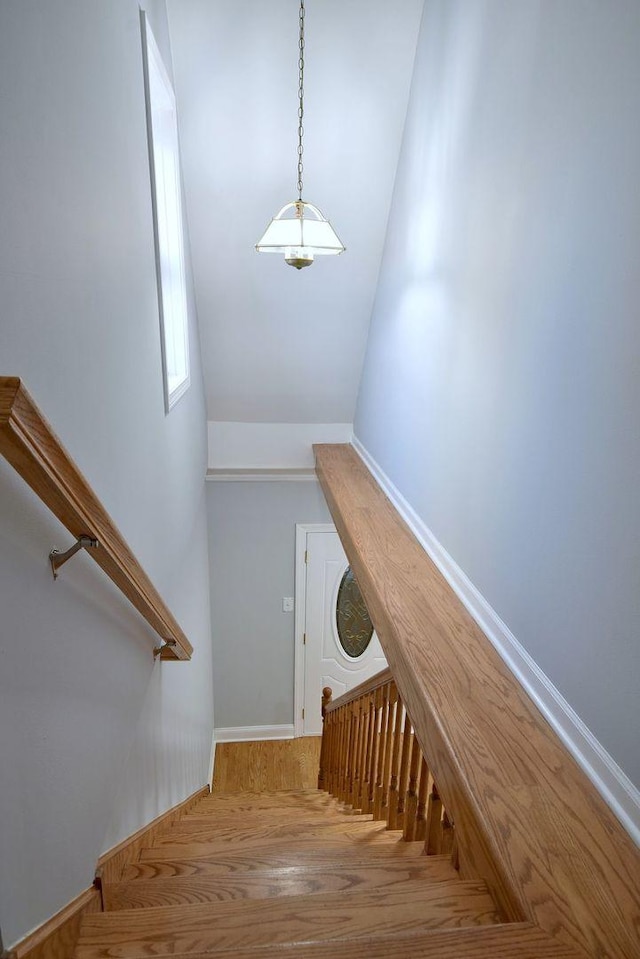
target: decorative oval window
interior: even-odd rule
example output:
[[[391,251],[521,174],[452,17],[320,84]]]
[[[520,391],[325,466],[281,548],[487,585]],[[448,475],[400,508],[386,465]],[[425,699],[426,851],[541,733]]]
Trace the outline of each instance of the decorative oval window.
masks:
[[[339,641],[345,653],[352,658],[357,658],[363,655],[371,640],[373,633],[373,626],[361,593],[352,570],[348,567],[342,578],[337,594],[336,609],[336,622]]]

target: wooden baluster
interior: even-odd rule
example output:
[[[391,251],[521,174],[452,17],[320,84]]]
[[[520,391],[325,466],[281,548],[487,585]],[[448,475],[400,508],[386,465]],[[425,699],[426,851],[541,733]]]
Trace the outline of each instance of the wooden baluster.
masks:
[[[360,745],[362,725],[362,707],[361,700],[357,700],[353,705],[353,746],[348,801],[353,808],[355,800],[355,794],[359,785],[359,781],[360,771],[359,767],[360,751]]]
[[[349,784],[350,762],[351,735],[352,727],[352,704],[348,703],[344,708],[345,718],[344,756],[344,766],[341,779],[341,788],[339,797],[342,802],[346,802]]]
[[[373,813],[378,755],[380,748],[380,728],[382,709],[382,688],[378,688],[374,692],[373,729],[372,747],[370,761],[367,812]]]
[[[351,740],[353,733],[353,703],[347,703],[344,709],[345,714],[344,719],[345,732],[344,741],[344,772],[343,770],[340,792],[340,801],[346,803],[349,792],[349,780],[351,772]]]
[[[347,779],[347,793],[345,802],[351,805],[352,801],[353,785],[356,774],[356,755],[358,748],[358,722],[359,718],[358,711],[358,703],[353,701],[350,705],[351,713],[351,734],[349,738],[349,767]]]
[[[330,793],[331,748],[332,740],[332,718],[331,714],[327,714],[323,721],[323,743],[321,747],[321,767],[319,775],[319,783],[320,781],[320,773],[322,774],[324,782],[323,789]]]
[[[370,813],[372,808],[370,798],[370,794],[372,778],[372,771],[375,752],[376,720],[376,695],[375,691],[369,695],[368,720],[368,733],[365,763],[365,772],[362,787],[360,806],[363,813]]]
[[[352,702],[349,706],[350,717],[349,722],[350,729],[349,736],[349,747],[344,801],[349,805],[351,802],[351,794],[354,775],[356,745],[358,729],[358,717],[357,704]]]
[[[330,702],[332,697],[332,689],[329,687],[324,687],[322,691],[321,707],[322,721],[322,736],[318,780],[318,789],[325,790],[326,786],[327,774],[327,767],[329,751],[329,739],[330,735],[326,718],[326,708]]]
[[[393,749],[391,759],[391,770],[388,800],[388,812],[387,821],[389,830],[398,828],[397,824],[398,814],[398,786],[400,755],[400,750],[403,740],[404,706],[399,696],[396,711],[395,730],[393,742]]]
[[[339,780],[343,757],[342,754],[342,727],[341,710],[337,710],[333,715],[335,744],[334,749],[333,775],[332,780],[332,795],[337,797],[339,788]]]
[[[367,741],[369,725],[369,701],[366,695],[360,698],[360,737],[358,745],[358,781],[353,793],[353,808],[362,811],[362,789],[365,777],[365,754],[367,750]]]
[[[389,793],[390,787],[392,754],[398,719],[398,694],[396,684],[392,681],[389,686],[388,722],[386,735],[381,804],[379,818],[385,820],[389,826]]]
[[[359,754],[359,777],[357,786],[357,790],[354,796],[354,809],[362,810],[362,799],[366,774],[366,754],[368,738],[369,718],[369,700],[366,694],[361,699],[361,724]]]
[[[428,799],[426,820],[427,822],[427,832],[425,850],[428,855],[435,855],[439,854],[441,849],[442,835],[441,818],[442,820],[442,803],[435,782],[434,782]]]
[[[395,824],[395,828],[404,828],[406,794],[408,787],[410,760],[410,754],[412,733],[411,722],[408,714],[405,709],[404,725],[402,737],[402,747],[400,763],[398,787],[398,803]]]
[[[331,756],[329,772],[329,792],[333,797],[336,793],[336,786],[337,770],[339,763],[339,710],[333,710],[330,715],[331,720],[332,738]]]
[[[330,734],[330,748],[328,764],[328,790],[331,795],[335,794],[336,771],[338,748],[338,738],[339,726],[337,720],[337,711],[333,711],[328,714]]]
[[[360,699],[361,717],[360,742],[358,766],[359,764],[359,778],[356,791],[354,797],[354,807],[362,811],[362,800],[366,775],[366,754],[368,739],[369,717],[369,697],[366,695]]]
[[[454,838],[454,827],[447,813],[446,809],[443,810],[441,828],[442,832],[441,849],[441,854],[451,856],[453,848]]]
[[[348,703],[343,709],[343,721],[344,725],[343,736],[343,756],[340,785],[339,798],[343,803],[345,801],[346,791],[348,782],[349,760],[350,735],[351,731],[351,707]]]
[[[389,723],[389,683],[382,688],[382,702],[378,750],[376,776],[374,792],[373,815],[373,820],[379,820],[382,818],[381,809],[384,785],[383,781],[385,750],[387,735],[387,730]]]
[[[450,858],[452,866],[457,871],[461,870],[460,869],[459,848],[458,843],[457,836],[455,828],[453,828],[453,839]]]
[[[338,798],[341,798],[346,770],[347,748],[347,710],[344,706],[339,709],[339,739],[338,762],[336,773],[336,787],[334,795]]]
[[[426,838],[426,808],[429,780],[429,770],[426,761],[423,756],[421,765],[416,813],[416,828],[415,839],[423,842]]]
[[[322,773],[324,783],[323,787],[325,791],[330,792],[330,780],[332,741],[333,730],[332,727],[332,713],[327,713],[323,720],[323,741],[321,747],[319,781]]]
[[[403,837],[406,841],[412,841],[415,839],[416,823],[417,799],[417,787],[421,756],[420,747],[414,732],[412,739],[411,756],[409,774],[409,783],[406,798]]]

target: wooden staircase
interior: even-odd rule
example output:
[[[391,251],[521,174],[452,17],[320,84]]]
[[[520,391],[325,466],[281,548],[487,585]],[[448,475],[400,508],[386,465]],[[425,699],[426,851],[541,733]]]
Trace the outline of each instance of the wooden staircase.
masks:
[[[225,956],[229,959],[408,959],[640,959],[640,856],[638,849],[394,510],[350,448],[316,446],[318,476],[391,667],[331,703],[331,689],[323,690],[323,729],[317,789],[207,796],[120,868],[103,876],[104,913],[83,916],[76,959]]]
[[[462,881],[448,856],[425,856],[423,842],[404,842],[400,832],[356,813],[318,789],[257,794],[214,795],[203,798],[186,815],[140,852],[138,861],[125,867],[119,879],[102,884],[105,912],[85,916],[76,949],[76,959],[97,959],[109,956],[131,959],[165,955],[247,957],[287,956],[417,956],[503,955],[504,931],[516,940],[522,929],[497,924],[500,916],[482,880]],[[562,952],[536,951],[531,956],[562,956]],[[506,954],[527,956],[524,950]],[[466,944],[475,950],[459,952]]]

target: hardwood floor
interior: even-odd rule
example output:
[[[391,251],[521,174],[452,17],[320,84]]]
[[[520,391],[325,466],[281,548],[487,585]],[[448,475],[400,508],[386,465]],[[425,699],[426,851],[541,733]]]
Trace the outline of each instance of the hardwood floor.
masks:
[[[255,742],[221,743],[216,746],[213,793],[262,792],[284,790],[316,789],[319,763],[321,737],[303,737],[291,740]]]

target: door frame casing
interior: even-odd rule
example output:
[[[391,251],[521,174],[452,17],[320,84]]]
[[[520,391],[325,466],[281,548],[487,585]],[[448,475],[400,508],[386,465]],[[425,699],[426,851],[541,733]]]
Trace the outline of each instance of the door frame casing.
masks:
[[[302,737],[304,733],[302,710],[304,706],[305,658],[304,636],[306,625],[306,571],[305,553],[307,549],[307,535],[311,533],[337,533],[336,527],[331,523],[305,524],[296,524],[294,605],[295,615],[294,670],[294,738]]]

